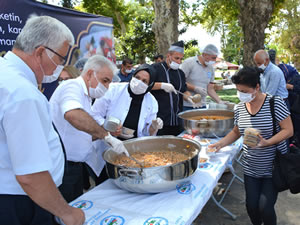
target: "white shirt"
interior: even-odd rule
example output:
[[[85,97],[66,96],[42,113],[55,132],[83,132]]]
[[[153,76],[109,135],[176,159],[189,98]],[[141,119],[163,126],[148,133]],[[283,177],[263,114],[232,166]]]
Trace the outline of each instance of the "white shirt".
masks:
[[[129,111],[132,99],[128,91],[128,83],[111,83],[108,90],[102,98],[96,100],[92,107],[93,116],[100,125],[103,125],[106,116],[112,116],[121,120],[122,125],[126,118]],[[152,94],[148,92],[145,95],[142,103],[138,125],[137,136],[140,137],[145,136],[149,136],[149,128],[152,122],[152,120],[156,119],[158,110],[158,104],[156,100]]]
[[[198,58],[198,56],[194,56],[189,58],[188,58],[181,64],[181,68],[185,74],[186,80],[186,82],[205,89],[207,91],[208,84],[212,82],[214,82],[215,74],[214,69],[211,65],[205,66],[202,65]],[[188,106],[190,107],[193,105],[187,101],[184,100],[184,106]],[[203,96],[201,101],[204,103],[206,100],[206,96]],[[191,91],[190,91],[192,95],[196,94],[195,92]]]
[[[81,109],[91,115],[91,99],[88,94],[88,91],[85,82],[81,76],[74,79],[70,79],[61,83],[56,89],[50,99],[50,106],[52,118],[55,125],[61,137],[65,147],[67,158],[67,160],[77,162],[85,162],[89,154],[93,151],[92,142],[92,136],[85,132],[79,130],[72,126],[64,117],[65,113],[72,110],[77,109]]]
[[[23,175],[36,173],[44,171],[49,171],[50,175],[57,186],[61,185],[64,168],[64,157],[59,138],[52,125],[50,114],[49,104],[46,98],[38,89],[36,78],[32,70],[17,56],[13,52],[8,52],[0,62],[0,158],[0,194],[27,195],[17,181],[15,175]]]

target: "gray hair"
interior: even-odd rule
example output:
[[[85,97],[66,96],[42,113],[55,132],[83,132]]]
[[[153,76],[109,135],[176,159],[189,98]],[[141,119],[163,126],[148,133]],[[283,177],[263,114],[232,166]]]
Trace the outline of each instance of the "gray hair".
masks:
[[[216,46],[212,44],[208,44],[203,50],[203,53],[205,53],[209,55],[218,55],[219,52],[217,47]]]
[[[254,57],[257,57],[261,59],[262,60],[264,60],[269,59],[269,55],[267,51],[261,49],[259,50],[254,53]]]
[[[63,44],[66,40],[70,45],[74,45],[74,36],[70,30],[65,24],[54,18],[49,16],[41,16],[31,15],[27,21],[21,32],[18,36],[14,45],[14,48],[24,51],[26,53],[32,53],[37,47],[42,46],[46,46],[54,50],[58,50]]]
[[[116,70],[116,66],[108,59],[101,55],[96,54],[88,59],[88,60],[85,64],[83,70],[81,74],[81,76],[84,76],[87,72],[87,71],[91,69],[91,70],[98,71],[103,67],[108,67],[112,72],[112,73]]]

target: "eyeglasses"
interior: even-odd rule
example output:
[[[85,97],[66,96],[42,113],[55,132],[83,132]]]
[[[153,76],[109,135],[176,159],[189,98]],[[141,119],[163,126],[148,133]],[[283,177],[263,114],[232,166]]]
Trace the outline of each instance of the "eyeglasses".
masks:
[[[61,61],[61,65],[65,65],[67,61],[67,56],[69,55],[67,55],[64,57],[55,51],[50,48],[46,46],[44,46],[44,47],[53,53],[60,57]]]

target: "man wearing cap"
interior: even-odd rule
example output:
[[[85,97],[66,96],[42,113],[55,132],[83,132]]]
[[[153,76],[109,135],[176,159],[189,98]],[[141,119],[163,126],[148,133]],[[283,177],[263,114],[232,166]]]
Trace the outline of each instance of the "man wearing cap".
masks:
[[[202,107],[205,107],[206,97],[208,94],[215,102],[219,103],[223,102],[221,100],[215,91],[213,82],[214,82],[215,73],[212,65],[215,63],[218,54],[218,50],[216,46],[212,44],[208,44],[204,49],[201,55],[197,55],[186,59],[181,66],[181,68],[185,74],[186,80],[187,89],[193,94],[200,94],[202,98],[201,100],[202,104]],[[192,104],[188,101],[184,101],[184,110],[193,109]]]
[[[179,67],[183,58],[184,54],[184,44],[182,40],[171,45],[168,51],[165,61],[158,63],[152,65],[157,73],[156,80],[155,84],[151,92],[157,100],[159,107],[158,114],[157,116],[163,120],[164,124],[163,129],[158,131],[158,135],[177,135],[181,133],[182,129],[182,123],[178,117],[177,114],[182,111],[183,107],[183,99],[182,95],[177,93],[176,89],[177,90],[190,96],[190,94],[187,90],[185,76],[183,72]]]

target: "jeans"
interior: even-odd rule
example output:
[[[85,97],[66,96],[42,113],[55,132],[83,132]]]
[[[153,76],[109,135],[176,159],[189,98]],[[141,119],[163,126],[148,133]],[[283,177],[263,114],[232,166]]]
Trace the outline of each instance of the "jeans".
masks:
[[[276,215],[275,211],[274,206],[277,200],[278,192],[274,186],[271,178],[256,178],[244,175],[244,180],[246,195],[246,205],[247,211],[253,225],[261,225],[262,223],[265,225],[276,225]]]

